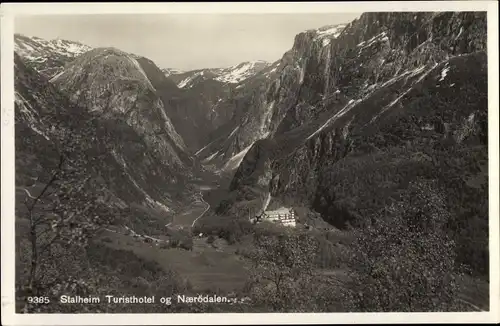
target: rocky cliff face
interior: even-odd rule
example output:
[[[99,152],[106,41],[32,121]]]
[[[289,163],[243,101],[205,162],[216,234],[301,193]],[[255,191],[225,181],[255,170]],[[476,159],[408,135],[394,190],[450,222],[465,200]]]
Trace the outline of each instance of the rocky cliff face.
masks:
[[[283,55],[282,59],[274,63],[252,78],[244,82],[235,90],[234,95],[223,103],[220,107],[229,106],[236,107],[235,114],[230,122],[211,135],[209,146],[201,153],[203,158],[213,160],[212,156],[216,151],[223,171],[232,172],[237,165],[229,163],[245,153],[255,141],[274,135],[289,109],[296,106],[303,112],[310,111],[310,105],[318,100],[312,97],[321,98],[322,94],[308,91],[302,84],[310,84],[317,73],[311,74],[316,69],[325,73],[324,65],[328,58],[327,49],[333,41],[337,40],[345,25],[334,25],[316,30],[311,30],[297,35],[292,49]],[[302,114],[302,119],[309,119],[310,116]],[[298,97],[303,97],[300,102]],[[235,128],[239,129],[234,133]]]
[[[333,37],[326,39],[317,31],[308,31],[297,36],[292,50],[283,56],[277,77],[268,82],[266,91],[253,101],[254,120],[244,118],[234,137],[243,148],[262,136],[256,136],[255,122],[265,116],[270,117],[264,134],[268,139],[259,140],[247,150],[230,186],[232,193],[218,208],[223,215],[241,200],[248,200],[248,188],[255,187],[270,191],[272,196],[293,205],[306,205],[321,213],[325,220],[340,228],[350,225],[360,225],[377,214],[392,202],[404,205],[402,194],[415,185],[434,185],[425,191],[429,198],[417,206],[426,207],[444,203],[445,211],[452,217],[449,224],[456,228],[473,218],[476,239],[481,239],[487,232],[487,99],[486,17],[484,13],[368,13],[349,24]],[[475,254],[485,257],[485,251]]]
[[[279,62],[275,63],[266,78],[262,78],[254,87],[244,87],[240,90],[241,95],[228,100],[234,106],[243,107],[237,110],[239,115],[225,126],[211,137],[210,142],[217,140],[204,151],[203,158],[207,158],[219,151],[221,142],[225,142],[234,128],[239,127],[237,133],[232,136],[232,143],[224,153],[222,165],[257,140],[293,129],[309,121],[317,119],[336,102],[361,99],[380,88],[385,88],[403,79],[420,77],[429,70],[426,67],[443,61],[452,56],[484,49],[486,39],[477,35],[486,29],[485,20],[476,18],[473,13],[407,13],[363,14],[359,19],[347,25],[327,26],[321,29],[307,31],[296,36],[293,47]],[[236,98],[241,105],[234,104]]]
[[[162,165],[167,165],[173,170],[182,172],[190,161],[186,152],[187,148],[182,138],[177,132],[166,112],[164,105],[153,83],[157,80],[153,78],[149,79],[147,74],[136,58],[129,54],[113,48],[104,48],[102,49],[94,49],[79,57],[68,66],[61,75],[57,76],[51,80],[54,84],[67,93],[73,102],[78,103],[91,112],[99,112],[104,119],[119,119],[124,121],[140,135],[150,150],[155,152],[162,161]]]

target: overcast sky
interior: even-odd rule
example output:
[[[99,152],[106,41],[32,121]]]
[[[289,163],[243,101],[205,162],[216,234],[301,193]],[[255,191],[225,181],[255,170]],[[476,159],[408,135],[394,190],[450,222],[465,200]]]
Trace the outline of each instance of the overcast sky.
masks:
[[[93,47],[111,46],[152,59],[161,68],[176,68],[186,70],[215,67],[225,67],[245,61],[256,60],[276,61],[293,45],[294,35],[308,29],[318,28],[326,25],[350,22],[361,14],[350,13],[327,14],[198,14],[144,15],[84,15],[24,16],[15,18],[15,32],[30,36],[36,36],[46,39],[60,38],[81,42]]]

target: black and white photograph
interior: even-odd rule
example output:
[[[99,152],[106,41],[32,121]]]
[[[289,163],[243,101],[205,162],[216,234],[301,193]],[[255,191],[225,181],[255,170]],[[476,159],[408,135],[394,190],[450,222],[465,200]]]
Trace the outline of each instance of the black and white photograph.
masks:
[[[422,1],[384,9],[385,2],[357,3],[322,11],[310,3],[311,12],[291,9],[295,3],[281,3],[282,10],[214,11],[198,2],[198,10],[90,11],[75,3],[74,11],[13,14],[17,5],[1,6],[11,25],[2,20],[2,236],[13,241],[2,242],[2,286],[10,287],[9,293],[2,290],[2,310],[10,308],[12,325],[39,316],[75,316],[71,324],[87,316],[129,314],[120,323],[130,323],[138,313],[160,316],[154,323],[173,323],[169,316],[190,316],[175,323],[208,323],[229,313],[255,316],[265,323],[268,313],[279,313],[293,321],[293,315],[330,313],[322,320],[333,323],[344,313],[380,313],[401,313],[399,321],[412,322],[411,313],[452,312],[485,319],[498,317],[498,84],[491,85],[492,75],[498,83],[498,33],[493,39],[488,33],[498,29],[498,11],[491,15],[492,1],[455,1],[442,10],[429,10]],[[13,277],[3,280],[8,267]]]

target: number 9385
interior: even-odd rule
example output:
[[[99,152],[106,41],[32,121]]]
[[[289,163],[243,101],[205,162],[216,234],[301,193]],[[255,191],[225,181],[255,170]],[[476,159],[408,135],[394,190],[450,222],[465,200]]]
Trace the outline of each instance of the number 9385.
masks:
[[[34,296],[36,297],[27,297],[27,299],[28,303],[35,304],[46,304],[50,303],[50,299],[47,297],[38,297]]]

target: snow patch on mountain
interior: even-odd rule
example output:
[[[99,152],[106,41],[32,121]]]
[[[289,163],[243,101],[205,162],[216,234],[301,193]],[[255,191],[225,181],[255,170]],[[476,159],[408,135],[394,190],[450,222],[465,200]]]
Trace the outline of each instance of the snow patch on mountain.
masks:
[[[375,84],[367,86],[365,94],[359,99],[352,99],[338,112],[329,119],[318,129],[306,139],[309,140],[326,128],[339,118],[344,115],[357,105],[372,95],[375,91],[392,84],[403,78],[407,78],[407,79],[421,75],[417,80],[413,83],[399,96],[387,105],[381,109],[380,113],[372,118],[370,122],[374,122],[379,116],[392,107],[411,91],[415,85],[422,81],[428,74],[436,68],[438,64],[433,65],[435,66],[429,67],[423,66],[410,70],[404,72],[397,76],[392,78],[381,84]]]
[[[54,81],[64,73],[64,72],[62,69],[61,71],[52,77],[49,81],[52,82]]]
[[[229,171],[233,171],[238,168],[246,154],[250,150],[254,143],[253,141],[251,144],[241,151],[235,155],[226,163],[222,169],[222,170],[227,172]]]
[[[439,80],[439,81],[443,81],[447,75],[447,74],[450,69],[449,64],[447,63],[444,68],[441,72],[441,76]]]
[[[245,62],[235,66],[225,69],[221,69],[219,76],[214,79],[226,83],[239,83],[244,80],[249,78],[268,66],[269,66],[269,63],[262,61],[253,61],[249,62]]]
[[[269,134],[269,126],[271,123],[272,117],[274,113],[274,110],[275,102],[273,99],[273,101],[269,103],[266,109],[263,114],[262,114],[260,123],[259,134],[262,138],[266,138]]]
[[[211,142],[196,152],[194,155],[197,156],[204,150],[213,143],[213,141]]]
[[[209,162],[217,156],[218,153],[219,155],[219,151],[218,151],[214,153],[202,161],[203,163],[207,163]]]
[[[177,146],[183,150],[186,150],[187,148],[182,138],[177,132],[173,124],[170,119],[166,113],[164,108],[163,105],[158,105],[160,106],[159,111],[163,118],[165,128],[167,129],[168,133],[173,141],[175,142]]]
[[[344,24],[338,24],[340,25],[336,25],[326,26],[316,30],[317,38],[321,38],[321,39],[325,37],[332,38],[337,38],[341,33],[344,29],[346,25]]]
[[[236,132],[239,128],[239,126],[237,126],[231,133],[228,137],[228,139],[232,137]]]
[[[385,42],[389,41],[389,39],[386,32],[383,32],[374,36],[370,39],[368,41],[364,41],[358,44],[357,46],[361,48],[360,52],[361,51],[365,49],[378,42]]]
[[[23,57],[30,58],[43,58],[49,48],[52,52],[56,52],[62,55],[74,57],[86,52],[92,48],[88,46],[77,42],[58,39],[54,40],[44,40],[40,38],[36,38],[18,37],[16,34],[15,41],[15,52],[16,52]]]
[[[180,74],[186,72],[184,71],[179,69],[173,68],[164,68],[160,70],[165,74],[166,78],[167,77],[171,75]]]
[[[19,34],[15,34],[14,40],[15,50],[22,58],[32,61],[35,60],[46,61],[50,55],[58,54],[67,57],[75,57],[92,49],[91,47],[78,42],[59,39],[50,40],[46,40],[36,37],[29,37]]]
[[[144,78],[147,82],[147,83],[151,90],[156,91],[155,87],[154,87],[149,79],[141,66],[137,60],[130,55],[127,55],[127,57],[133,64],[144,77]]]
[[[256,75],[256,74],[270,66],[272,64],[267,62],[258,60],[259,61],[254,61],[244,62],[237,65],[226,68],[212,68],[183,73],[186,77],[177,83],[177,87],[186,89],[193,87],[197,81],[210,80],[214,80],[226,84],[238,84]]]
[[[19,106],[20,112],[23,116],[27,122],[29,127],[35,132],[43,137],[47,140],[50,140],[48,136],[43,132],[41,130],[36,124],[40,124],[38,119],[39,115],[37,111],[33,109],[29,103],[20,93],[16,91],[15,94],[15,103]]]
[[[359,103],[362,101],[360,99],[354,100],[351,99],[348,103],[348,104],[343,107],[340,111],[335,114],[329,119],[318,129],[308,137],[307,138],[308,141],[310,139],[319,133],[332,123],[338,119],[340,117],[344,115],[348,112]]]

